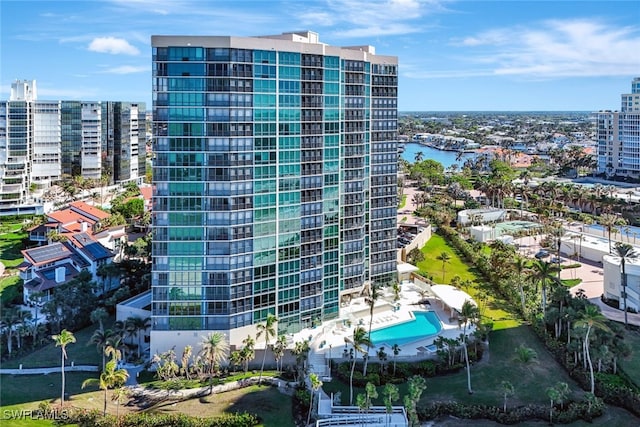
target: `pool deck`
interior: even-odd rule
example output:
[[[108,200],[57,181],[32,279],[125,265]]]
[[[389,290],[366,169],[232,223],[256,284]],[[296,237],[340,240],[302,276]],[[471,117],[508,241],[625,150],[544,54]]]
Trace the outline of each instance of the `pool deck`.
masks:
[[[404,359],[411,360],[436,356],[432,346],[438,335],[447,338],[459,338],[463,331],[456,318],[452,318],[449,310],[445,309],[440,301],[432,295],[423,297],[420,288],[412,283],[404,283],[401,287],[400,299],[396,311],[394,307],[393,294],[386,293],[381,296],[374,307],[372,330],[380,329],[414,320],[413,311],[434,311],[438,316],[441,322],[442,329],[439,334],[427,336],[421,339],[400,345],[401,350],[396,359],[400,362]],[[338,360],[343,358],[343,352],[345,348],[352,348],[346,341],[352,337],[354,328],[359,325],[368,331],[370,318],[369,309],[363,297],[352,300],[349,306],[341,309],[341,315],[339,319],[328,322],[317,328],[305,329],[293,337],[294,342],[303,339],[309,340],[311,350],[309,356],[310,368],[320,375],[328,375],[328,359]],[[378,362],[377,353],[382,346],[388,357],[388,361],[393,359],[393,351],[389,345],[376,346],[369,349],[369,360]]]

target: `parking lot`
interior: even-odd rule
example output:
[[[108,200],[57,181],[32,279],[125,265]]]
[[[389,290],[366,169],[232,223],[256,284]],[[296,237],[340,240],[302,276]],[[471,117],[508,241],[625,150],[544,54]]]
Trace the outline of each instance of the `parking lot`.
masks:
[[[603,270],[601,264],[596,263],[585,259],[576,260],[575,258],[570,259],[562,254],[558,264],[563,265],[573,264],[577,262],[581,264],[579,268],[563,269],[561,272],[561,279],[572,279],[581,278],[582,282],[571,289],[572,293],[576,293],[579,289],[583,290],[588,298],[598,298],[602,295],[604,283],[603,278]],[[538,243],[543,236],[529,236],[513,240],[518,245],[520,254],[533,259],[542,249]],[[552,262],[556,255],[550,252],[544,259]]]

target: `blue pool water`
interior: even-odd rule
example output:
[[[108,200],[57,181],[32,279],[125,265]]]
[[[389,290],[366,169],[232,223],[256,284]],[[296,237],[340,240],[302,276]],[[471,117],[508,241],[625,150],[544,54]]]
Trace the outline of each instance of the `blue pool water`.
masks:
[[[391,345],[396,344],[401,345],[438,334],[442,328],[439,318],[435,312],[430,311],[426,312],[413,312],[415,320],[410,321],[395,325],[372,331],[371,334],[371,340],[375,347],[384,344]]]
[[[640,237],[640,228],[635,226],[614,226],[615,230],[612,230],[612,233],[618,233],[628,238],[635,238]],[[584,227],[585,229],[590,228],[594,230],[601,230],[606,235],[605,227],[599,224],[592,224]]]

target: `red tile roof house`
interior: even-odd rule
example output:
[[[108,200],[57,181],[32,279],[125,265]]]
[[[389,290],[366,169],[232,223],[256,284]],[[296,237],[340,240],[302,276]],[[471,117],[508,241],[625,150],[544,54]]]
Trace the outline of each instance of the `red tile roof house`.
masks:
[[[61,234],[80,232],[88,232],[92,234],[98,231],[102,225],[100,222],[110,217],[110,214],[81,201],[77,201],[70,204],[68,208],[53,212],[47,214],[47,222],[29,229],[29,236],[30,240],[42,244],[48,241],[48,233],[51,231],[56,231]]]
[[[48,214],[47,223],[30,229],[30,239],[42,243],[48,241],[47,233],[53,229],[66,239],[59,242],[50,242],[45,246],[40,246],[22,251],[24,262],[19,266],[20,276],[24,282],[24,294],[23,299],[25,303],[30,303],[29,297],[33,292],[40,291],[45,293],[45,302],[49,299],[55,287],[72,279],[83,270],[89,271],[96,282],[106,285],[105,291],[117,286],[118,282],[114,280],[104,283],[97,273],[101,266],[112,262],[115,256],[114,252],[96,239],[100,233],[94,237],[94,232],[101,228],[101,221],[108,218],[110,214],[93,207],[83,202],[74,202],[66,209]],[[113,227],[105,230],[101,239],[110,240],[114,242],[122,237],[111,238],[109,232],[113,231],[114,237],[124,231],[124,227]],[[102,293],[104,288],[100,287],[97,292]]]

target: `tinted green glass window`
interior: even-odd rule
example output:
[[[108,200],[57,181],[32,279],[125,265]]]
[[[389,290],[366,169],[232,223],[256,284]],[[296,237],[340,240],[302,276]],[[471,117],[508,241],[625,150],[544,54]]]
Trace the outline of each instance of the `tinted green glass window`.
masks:
[[[327,68],[339,68],[340,66],[340,61],[339,57],[335,56],[325,56],[324,59],[324,67]]]
[[[272,94],[254,94],[253,99],[254,107],[258,108],[265,107],[272,107],[272,108],[276,107],[276,99],[277,99],[275,94],[271,95]]]
[[[278,53],[279,59],[279,63],[282,65],[300,65],[301,61],[301,57],[300,53],[286,52],[280,52]]]
[[[274,51],[270,51],[257,50],[253,51],[254,63],[258,64],[262,63],[275,64],[276,60],[276,52]]]
[[[167,63],[167,76],[205,76],[206,74],[205,63],[191,63],[186,62],[182,63]]]
[[[295,79],[299,80],[301,76],[300,67],[283,66],[279,66],[279,78],[282,79]]]
[[[185,61],[204,60],[204,49],[199,47],[168,47],[168,61]]]
[[[205,86],[205,79],[199,78],[179,78],[176,77],[168,79],[168,91],[203,91]]]

